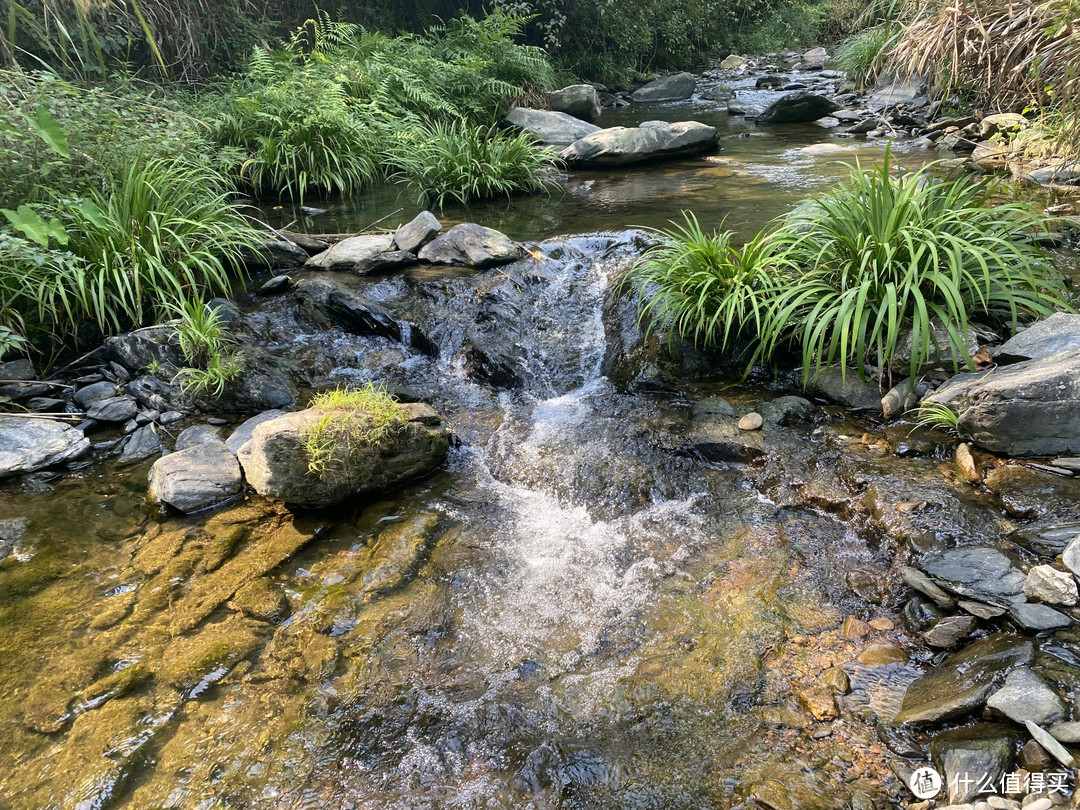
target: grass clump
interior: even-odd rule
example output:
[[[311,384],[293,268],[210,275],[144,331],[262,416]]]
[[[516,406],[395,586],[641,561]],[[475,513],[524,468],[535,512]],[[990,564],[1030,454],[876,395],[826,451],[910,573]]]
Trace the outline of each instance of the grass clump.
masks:
[[[173,305],[170,310],[177,316],[176,340],[189,366],[180,370],[172,380],[186,396],[208,396],[215,399],[221,398],[232,384],[243,372],[245,365],[243,355],[235,349],[235,340],[229,332],[220,308],[209,307],[197,299]]]
[[[470,125],[457,121],[449,123],[438,123],[404,134],[399,140],[390,160],[401,168],[390,178],[406,185],[417,194],[419,201],[432,203],[441,207],[449,198],[466,204],[472,201],[511,196],[514,192],[537,192],[558,184],[549,173],[561,163],[553,149],[538,146],[529,135]]]
[[[956,436],[958,429],[959,415],[949,407],[942,403],[927,402],[922,404],[912,412],[917,427],[921,427],[940,430]]]
[[[382,388],[369,384],[362,387],[336,389],[318,394],[313,397],[309,406],[318,415],[318,419],[307,426],[304,437],[304,448],[309,460],[308,469],[313,474],[321,474],[355,450],[374,445],[403,429],[406,423],[400,405]]]
[[[862,376],[865,362],[885,368],[899,355],[910,352],[909,371],[913,377],[929,360],[944,359],[970,365],[966,344],[974,320],[1015,329],[1021,318],[1046,316],[1060,309],[1070,309],[1061,277],[1048,254],[1024,235],[1047,230],[1047,217],[1025,205],[992,203],[990,186],[964,178],[936,180],[926,168],[902,175],[893,172],[887,152],[884,164],[866,171],[854,166],[849,180],[821,199],[809,202],[740,249],[731,248],[729,233],[706,236],[688,214],[687,226],[658,234],[663,244],[642,256],[629,275],[638,286],[642,316],[697,342],[726,349],[735,337],[748,338],[755,345],[750,360],[772,359],[789,346],[801,355],[805,383],[825,366],[855,367]]]

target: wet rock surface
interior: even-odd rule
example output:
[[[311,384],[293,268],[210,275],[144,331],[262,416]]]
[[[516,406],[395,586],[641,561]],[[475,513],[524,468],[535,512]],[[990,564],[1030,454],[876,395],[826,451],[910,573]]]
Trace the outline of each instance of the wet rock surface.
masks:
[[[613,127],[604,129],[576,140],[560,153],[560,157],[573,167],[618,166],[695,154],[713,150],[719,138],[716,128],[693,121],[674,123],[656,121],[645,122],[638,127]]]
[[[242,484],[241,470],[235,456],[221,443],[207,443],[197,445],[161,458],[154,465],[150,473],[149,496],[151,500],[171,506],[185,513],[194,512],[221,504],[240,493]]]
[[[0,417],[0,478],[38,470],[77,459],[88,451],[90,446],[89,440],[79,431],[67,424],[55,420]]]

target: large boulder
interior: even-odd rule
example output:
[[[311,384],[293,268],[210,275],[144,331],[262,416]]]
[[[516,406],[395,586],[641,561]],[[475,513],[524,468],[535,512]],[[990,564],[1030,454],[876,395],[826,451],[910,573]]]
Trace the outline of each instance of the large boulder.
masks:
[[[359,264],[394,249],[394,238],[392,234],[375,234],[350,237],[334,244],[327,250],[308,259],[305,265],[309,270],[352,270]]]
[[[307,446],[312,429],[326,417],[319,409],[309,409],[285,415],[256,425],[251,440],[241,447],[238,456],[248,481],[261,496],[301,506],[324,507],[339,503],[353,496],[387,491],[408,481],[429,474],[443,462],[449,447],[449,434],[439,423],[439,417],[428,405],[401,405],[401,423],[373,443],[364,441],[337,441],[330,462],[312,471]]]
[[[601,114],[601,102],[595,87],[585,84],[579,84],[566,87],[548,94],[548,103],[552,110],[568,114],[577,118],[589,121],[595,120]]]
[[[84,454],[90,448],[90,442],[80,431],[58,420],[10,417],[0,417],[0,478],[21,473],[31,472],[75,459]]]
[[[220,441],[197,445],[163,457],[155,462],[149,474],[149,496],[153,501],[171,506],[185,513],[200,511],[223,503],[240,493],[242,486],[241,470],[235,456]]]
[[[758,118],[758,122],[775,124],[811,122],[822,118],[839,109],[839,105],[827,98],[810,92],[803,91],[790,94],[782,97],[771,103]]]
[[[462,265],[479,268],[484,268],[514,261],[525,255],[522,248],[499,231],[472,223],[464,223],[451,228],[448,232],[437,237],[422,248],[418,255],[421,260],[435,264]]]
[[[926,401],[947,406],[959,415],[958,431],[979,446],[992,452],[1013,456],[1048,456],[1080,453],[1080,351],[1066,350],[1043,358],[995,368],[991,371],[956,375],[930,396]]]
[[[545,143],[559,145],[569,144],[581,138],[600,130],[600,127],[563,112],[516,107],[504,117],[504,123],[522,130]]]
[[[635,128],[616,127],[604,129],[578,140],[562,151],[561,156],[569,165],[581,167],[623,165],[695,154],[712,150],[718,142],[719,137],[716,128],[693,121],[673,123],[650,120]]]
[[[689,99],[695,91],[697,82],[696,77],[689,73],[684,72],[663,77],[648,83],[635,91],[631,95],[631,102],[658,102]]]
[[[1060,352],[1080,350],[1080,315],[1061,312],[1033,324],[1004,343],[994,353],[994,358],[1000,362],[1012,362],[1045,358]]]

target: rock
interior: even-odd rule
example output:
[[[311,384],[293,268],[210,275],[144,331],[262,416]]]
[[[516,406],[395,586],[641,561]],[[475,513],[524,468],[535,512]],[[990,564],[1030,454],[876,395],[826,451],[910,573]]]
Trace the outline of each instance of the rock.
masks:
[[[1048,731],[1054,738],[1063,743],[1073,744],[1080,743],[1080,722],[1074,721],[1058,722],[1051,726]]]
[[[38,379],[36,371],[31,361],[25,358],[0,363],[0,380],[23,381],[32,381]]]
[[[601,114],[601,101],[594,86],[586,84],[573,85],[548,93],[548,104],[552,110],[570,115],[576,118],[588,121],[594,121]]]
[[[730,54],[719,63],[719,67],[724,70],[736,71],[750,66],[750,60],[745,57],[734,54]]]
[[[761,429],[764,421],[762,415],[756,412],[752,412],[745,415],[739,420],[737,425],[740,430],[747,431],[752,431]]]
[[[250,268],[270,268],[275,269],[300,267],[308,260],[309,254],[301,247],[289,241],[278,239],[267,239],[258,247],[254,249],[246,249],[241,252],[241,260]]]
[[[561,112],[515,107],[504,117],[504,123],[522,130],[543,143],[555,145],[568,145],[579,139],[600,131],[600,127]]]
[[[821,47],[816,47],[805,52],[800,56],[803,63],[817,63],[827,61],[829,57],[827,51]]]
[[[223,442],[220,428],[207,424],[201,424],[188,427],[177,436],[174,449],[178,451],[210,442]]]
[[[875,411],[880,408],[881,393],[877,384],[868,380],[861,380],[855,370],[849,369],[845,371],[835,367],[826,367],[811,376],[806,385],[806,390],[816,396],[851,409]]]
[[[305,267],[310,270],[330,270],[334,271],[351,270],[362,262],[394,249],[394,237],[388,233],[350,237],[334,244],[327,250],[307,259]]]
[[[632,102],[659,102],[689,99],[696,89],[697,79],[690,73],[682,72],[657,79],[635,90],[630,97]]]
[[[901,570],[901,576],[905,584],[928,597],[940,607],[949,610],[956,608],[956,601],[922,572],[910,566],[904,566]]]
[[[803,422],[812,421],[819,413],[818,407],[805,398],[794,396],[783,396],[762,405],[759,410],[765,420],[773,424],[787,426]]]
[[[1080,315],[1070,313],[1058,312],[1043,320],[1034,323],[1016,334],[993,352],[994,359],[1004,363],[1043,359],[1062,352],[1080,350]]]
[[[1041,773],[1049,770],[1053,764],[1053,760],[1044,748],[1036,740],[1029,740],[1021,749],[1016,758],[1016,764],[1021,768],[1030,772],[1037,772]]]
[[[906,652],[896,641],[886,640],[873,643],[867,646],[855,659],[864,666],[883,666],[895,664],[906,664],[910,660]]]
[[[959,600],[957,606],[963,610],[979,618],[987,620],[999,617],[1005,614],[1008,611],[1002,607],[987,605],[983,603],[967,600]]]
[[[776,89],[782,87],[787,81],[785,77],[775,74],[760,76],[755,80],[755,88]]]
[[[1010,667],[1031,663],[1034,656],[1034,645],[1030,640],[1000,633],[975,642],[951,656],[939,665],[910,684],[904,696],[901,710],[893,722],[923,725],[961,717],[982,707],[986,698]]]
[[[976,623],[975,617],[968,615],[956,615],[943,618],[933,624],[930,629],[923,633],[923,637],[930,646],[941,648],[950,648],[956,646],[960,641],[974,630]]]
[[[240,493],[242,486],[241,469],[235,457],[222,443],[208,443],[195,446],[158,459],[151,468],[149,497],[155,502],[167,504],[185,513],[195,512],[221,504]]]
[[[943,775],[949,802],[953,804],[972,801],[980,792],[980,785],[985,778],[993,785],[1000,785],[1002,777],[1011,764],[1014,750],[1019,741],[1019,735],[1010,725],[995,723],[980,723],[975,725],[946,731],[936,735],[930,745],[931,754]]]
[[[798,696],[800,702],[804,707],[818,722],[834,721],[839,715],[834,694],[828,691],[816,689],[808,689],[800,692]]]
[[[1070,618],[1048,606],[1036,603],[1014,604],[1009,611],[1010,615],[1025,629],[1031,631],[1041,631],[1068,627],[1072,622]]]
[[[968,373],[956,375],[928,397],[926,401],[946,405],[959,414],[958,429],[979,446],[992,452],[1013,456],[1049,456],[1080,452],[1080,351],[1064,351],[1047,357],[996,368],[991,372]]]
[[[984,140],[989,140],[999,133],[1003,132],[1007,133],[1028,128],[1031,122],[1022,115],[1017,113],[1002,113],[986,116],[979,124],[979,137]]]
[[[230,606],[259,621],[276,624],[289,614],[289,602],[282,590],[268,577],[258,577],[241,586],[232,598]]]
[[[508,389],[520,388],[524,383],[521,370],[513,360],[475,345],[466,346],[464,368],[468,376],[476,382],[497,388]]]
[[[377,275],[397,271],[416,264],[418,260],[417,255],[401,250],[383,253],[369,259],[362,260],[353,269],[358,275],[367,276]]]
[[[1028,572],[1024,587],[1024,593],[1029,599],[1053,605],[1060,605],[1071,606],[1076,605],[1078,600],[1078,593],[1076,581],[1071,574],[1056,569],[1049,565],[1039,565],[1031,568]]]
[[[968,482],[974,484],[978,484],[982,482],[983,478],[983,473],[978,463],[972,454],[970,444],[962,442],[958,444],[955,453],[955,463]]]
[[[863,638],[869,634],[871,629],[868,624],[855,616],[849,614],[844,621],[841,632],[842,637],[849,640],[857,640]]]
[[[168,365],[179,367],[185,362],[178,345],[174,340],[175,330],[171,325],[146,328],[122,335],[108,338],[105,343],[104,352],[108,359],[116,361],[132,372],[136,372],[156,364]]]
[[[813,93],[804,91],[786,95],[769,104],[758,118],[758,122],[776,124],[810,122],[822,118],[839,109],[839,105],[827,98]]]
[[[1004,554],[994,548],[986,546],[972,546],[952,549],[926,556],[922,561],[920,567],[944,588],[957,594],[991,604],[1005,606],[1024,601],[1023,588],[1025,577]]]
[[[260,286],[255,293],[260,296],[269,296],[288,291],[292,285],[292,279],[287,275],[279,275],[273,277]]]
[[[851,688],[849,675],[841,668],[833,666],[823,671],[821,675],[821,684],[828,690],[836,694],[847,694]]]
[[[987,705],[1015,722],[1022,724],[1029,720],[1043,726],[1062,719],[1065,714],[1065,705],[1059,696],[1048,686],[1046,682],[1027,667],[1018,667],[1008,674],[1003,687],[994,693],[987,701]]]
[[[115,396],[95,402],[85,411],[88,417],[100,422],[125,422],[135,416],[138,410],[136,401],[128,396]]]
[[[106,381],[100,381],[78,389],[74,394],[73,399],[77,405],[84,409],[88,408],[98,402],[113,398],[117,395],[117,388],[113,383]]]
[[[728,102],[727,108],[729,115],[740,116],[745,116],[749,118],[758,118],[764,111],[766,107],[749,101],[739,100],[737,97]]]
[[[442,225],[436,217],[429,211],[424,210],[409,222],[398,227],[393,237],[393,241],[398,251],[402,251],[413,254],[417,254],[419,249],[436,237],[442,231]]]
[[[444,428],[426,426],[412,419],[414,405],[401,405],[402,421],[399,429],[390,431],[375,444],[361,441],[336,441],[334,458],[323,469],[311,471],[305,446],[310,428],[324,418],[323,412],[313,409],[288,414],[262,423],[254,429],[252,439],[241,447],[238,455],[248,480],[260,495],[300,506],[323,507],[338,503],[354,495],[382,492],[431,472],[441,464],[449,448],[449,435]]]
[[[314,307],[336,324],[349,333],[365,336],[386,338],[398,342],[402,341],[403,335],[401,326],[387,311],[375,304],[369,302],[353,289],[341,285],[330,279],[316,278],[306,278],[297,285],[296,294],[301,301]]]
[[[1062,553],[1062,559],[1067,568],[1076,576],[1080,576],[1080,534],[1077,534],[1068,544]]]
[[[1075,759],[1054,737],[1031,720],[1025,720],[1024,724],[1032,738],[1063,765],[1068,768],[1075,768]]]
[[[649,121],[638,127],[614,127],[601,130],[573,142],[561,152],[560,157],[571,166],[581,168],[622,165],[686,156],[714,150],[720,136],[715,128],[695,121],[686,121],[676,123]]]
[[[120,465],[134,464],[160,454],[163,448],[161,439],[153,424],[147,424],[136,429],[127,439],[124,444],[119,461]]]
[[[903,104],[913,108],[925,102],[927,87],[927,81],[920,77],[911,77],[904,79],[897,79],[889,83],[881,82],[875,91],[866,102],[866,106],[873,110],[877,111]]]
[[[895,623],[890,619],[886,617],[878,617],[870,620],[868,623],[872,629],[881,632],[887,632],[893,630],[895,627]]]
[[[421,260],[435,264],[460,265],[482,268],[509,263],[522,257],[524,253],[521,247],[498,231],[475,224],[460,224],[422,247],[418,255]]]
[[[246,420],[235,429],[225,442],[227,449],[234,454],[238,453],[241,446],[251,439],[254,430],[256,426],[288,413],[279,409],[272,409],[263,412]]]
[[[883,415],[887,421],[901,415],[917,407],[922,397],[927,392],[927,387],[923,385],[912,386],[910,381],[905,381],[892,387],[880,400]]]
[[[90,448],[89,440],[78,430],[58,420],[0,416],[0,478],[21,473],[31,472],[78,458]]]

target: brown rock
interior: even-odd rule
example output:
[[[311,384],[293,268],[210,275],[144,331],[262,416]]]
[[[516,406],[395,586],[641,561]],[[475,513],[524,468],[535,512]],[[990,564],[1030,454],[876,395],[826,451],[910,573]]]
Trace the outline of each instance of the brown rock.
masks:
[[[1029,740],[1022,748],[1017,756],[1016,761],[1018,766],[1030,772],[1037,773],[1048,771],[1053,766],[1054,761],[1044,748],[1036,740]]]
[[[849,677],[844,670],[839,667],[830,667],[822,672],[820,679],[822,685],[828,690],[836,694],[847,694],[850,690],[850,681]]]
[[[863,638],[870,633],[870,625],[856,617],[850,614],[844,621],[842,631],[842,635],[845,639],[856,640]]]
[[[808,689],[799,693],[798,697],[800,702],[816,720],[824,722],[835,720],[838,716],[837,705],[833,694],[820,689]]]
[[[873,643],[866,647],[856,660],[865,666],[882,666],[892,664],[906,664],[909,659],[907,654],[900,645],[895,642],[887,640]]]
[[[868,624],[873,630],[880,631],[889,631],[894,629],[895,625],[893,621],[886,617],[879,617],[871,620]]]
[[[983,472],[972,454],[970,445],[966,443],[960,443],[957,447],[955,453],[955,461],[958,467],[969,483],[978,484],[982,482],[983,476]]]
[[[940,648],[949,648],[954,646],[975,628],[976,620],[974,616],[962,614],[952,615],[939,620],[923,634],[924,638],[929,645]]]
[[[738,429],[745,431],[752,431],[760,429],[763,424],[763,417],[758,412],[752,412],[743,416],[738,423]]]

